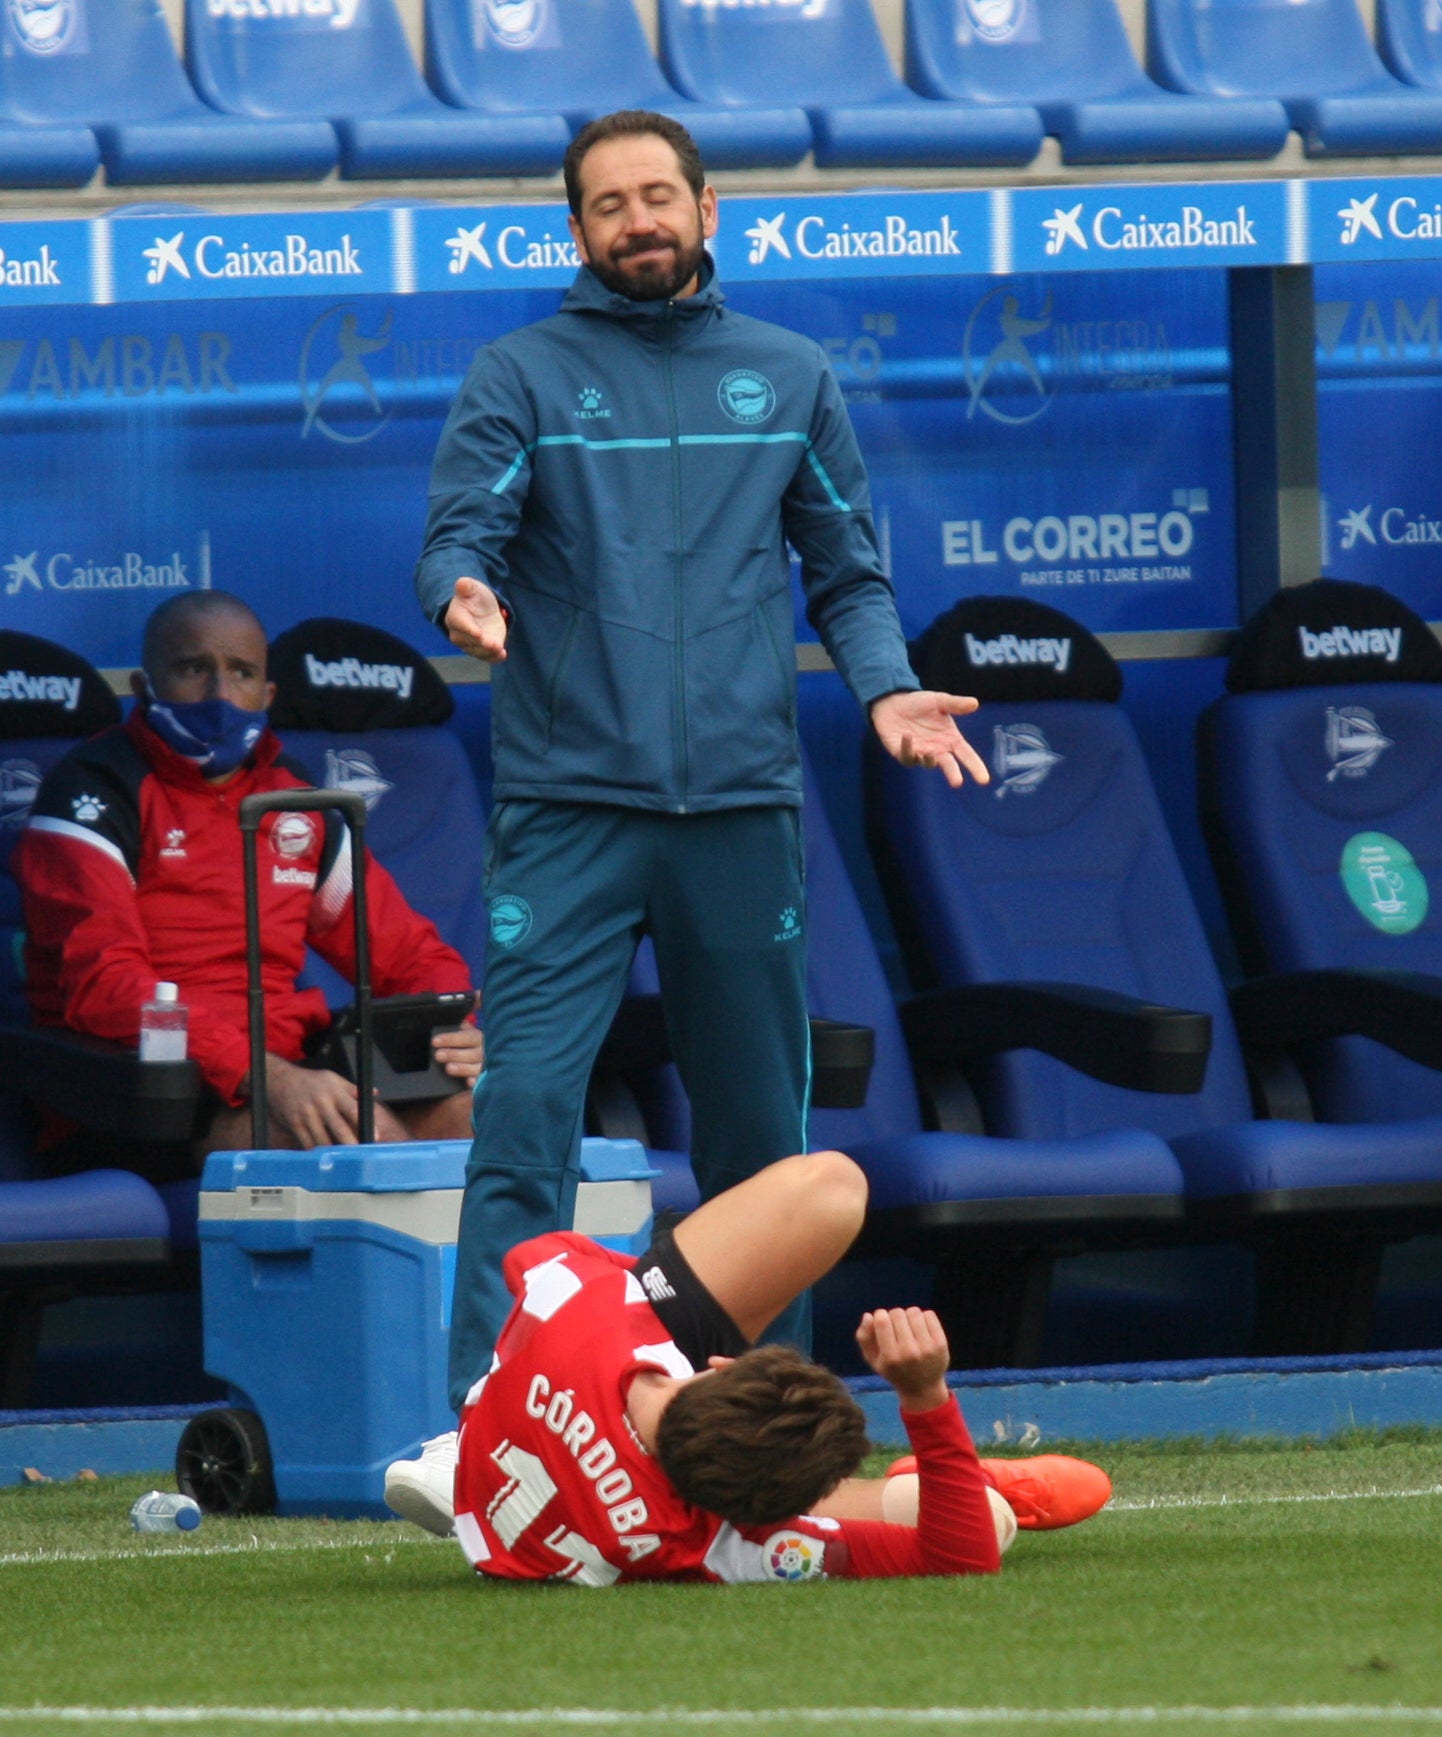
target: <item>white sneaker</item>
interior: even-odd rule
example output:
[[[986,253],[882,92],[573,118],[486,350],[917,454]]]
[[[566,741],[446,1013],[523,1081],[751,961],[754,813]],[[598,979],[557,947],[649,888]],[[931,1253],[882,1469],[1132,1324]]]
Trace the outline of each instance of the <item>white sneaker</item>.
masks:
[[[397,1460],[387,1468],[384,1485],[384,1498],[388,1506],[401,1517],[441,1537],[452,1537],[454,1528],[454,1482],[458,1453],[458,1434],[453,1430],[423,1443],[419,1460]]]

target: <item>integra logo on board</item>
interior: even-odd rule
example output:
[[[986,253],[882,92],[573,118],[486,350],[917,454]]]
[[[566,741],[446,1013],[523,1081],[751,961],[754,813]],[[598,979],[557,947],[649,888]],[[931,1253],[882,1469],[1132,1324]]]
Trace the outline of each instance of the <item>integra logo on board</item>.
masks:
[[[348,233],[342,236],[340,246],[314,247],[303,234],[287,234],[281,247],[262,248],[243,241],[238,247],[228,247],[223,236],[209,233],[196,241],[188,259],[185,253],[186,233],[182,231],[167,239],[159,237],[142,254],[150,265],[144,281],[153,287],[165,282],[171,272],[184,279],[322,278],[365,275],[358,250]]]

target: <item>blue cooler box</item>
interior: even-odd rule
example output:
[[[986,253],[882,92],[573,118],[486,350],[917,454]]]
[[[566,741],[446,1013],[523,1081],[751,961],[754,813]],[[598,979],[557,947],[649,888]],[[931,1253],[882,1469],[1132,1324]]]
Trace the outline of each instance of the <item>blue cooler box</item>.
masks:
[[[422,1441],[455,1426],[447,1398],[446,1363],[458,1224],[469,1141],[216,1153],[207,1158],[198,1202],[206,1370],[231,1388],[231,1404],[258,1413],[268,1435],[280,1513],[388,1517],[382,1494],[385,1467],[394,1459],[415,1456]],[[640,1253],[651,1236],[651,1167],[635,1140],[584,1140],[574,1228],[625,1252]]]

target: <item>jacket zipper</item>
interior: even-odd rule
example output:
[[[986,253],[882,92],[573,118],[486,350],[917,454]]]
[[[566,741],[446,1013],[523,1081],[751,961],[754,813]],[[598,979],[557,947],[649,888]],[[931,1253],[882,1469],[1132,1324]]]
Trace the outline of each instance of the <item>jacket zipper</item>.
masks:
[[[671,444],[673,536],[675,541],[674,572],[675,679],[673,694],[673,727],[676,750],[675,763],[679,814],[688,813],[689,777],[689,754],[686,697],[684,616],[684,551],[679,432],[674,383],[674,357],[677,323],[673,304],[668,303],[665,314],[666,338],[664,357]]]

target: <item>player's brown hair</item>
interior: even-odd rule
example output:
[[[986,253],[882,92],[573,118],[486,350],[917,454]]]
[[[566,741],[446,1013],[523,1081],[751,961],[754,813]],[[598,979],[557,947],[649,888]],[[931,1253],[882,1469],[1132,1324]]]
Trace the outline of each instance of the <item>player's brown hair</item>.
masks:
[[[596,145],[612,138],[656,135],[672,146],[683,175],[698,201],[705,185],[705,174],[698,148],[686,128],[671,117],[649,110],[625,109],[602,116],[584,126],[571,141],[563,161],[563,176],[569,207],[573,215],[579,216],[582,202],[581,167],[584,157]]]
[[[655,1457],[683,1499],[737,1524],[766,1525],[801,1515],[858,1468],[868,1450],[863,1412],[841,1382],[829,1371],[787,1346],[771,1345],[751,1349],[726,1368],[681,1387],[660,1416]]]

